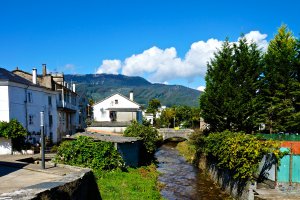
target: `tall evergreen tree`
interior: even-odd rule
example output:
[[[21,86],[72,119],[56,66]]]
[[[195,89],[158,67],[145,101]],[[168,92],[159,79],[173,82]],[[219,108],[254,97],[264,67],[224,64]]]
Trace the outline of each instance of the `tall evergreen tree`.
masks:
[[[293,127],[297,126],[297,121],[295,125],[295,95],[297,95],[294,91],[298,88],[296,80],[295,65],[296,59],[296,41],[292,33],[288,30],[286,25],[282,25],[279,29],[273,40],[270,41],[268,49],[264,59],[265,63],[264,72],[262,78],[262,83],[261,96],[264,100],[264,108],[263,106],[264,113],[260,116],[265,122],[270,131],[270,133],[278,131],[289,131],[293,129]]]
[[[244,131],[250,133],[258,126],[257,116],[260,105],[258,101],[257,94],[259,87],[258,80],[259,76],[262,72],[263,65],[262,58],[262,53],[255,43],[251,41],[247,41],[245,37],[242,37],[237,44],[234,45],[234,53],[233,57],[234,61],[234,76],[231,80],[233,85],[235,89],[235,94],[233,102],[233,114],[235,118],[234,125],[234,129],[237,131]]]
[[[207,124],[208,123],[210,126],[210,131],[220,131],[228,129],[231,130],[231,124],[233,120],[233,116],[231,112],[231,104],[234,90],[230,84],[230,79],[232,71],[233,64],[233,49],[228,40],[228,39],[222,44],[222,48],[215,53],[214,57],[207,66],[208,67],[206,77],[205,76],[206,84],[206,88],[204,92],[200,97],[200,103],[201,115]]]

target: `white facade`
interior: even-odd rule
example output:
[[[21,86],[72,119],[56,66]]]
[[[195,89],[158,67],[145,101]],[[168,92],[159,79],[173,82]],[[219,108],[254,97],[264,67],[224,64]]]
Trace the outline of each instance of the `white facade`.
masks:
[[[31,134],[30,138],[34,142],[39,142],[40,136],[40,112],[44,110],[44,121],[45,133],[47,137],[52,138],[53,142],[57,142],[57,123],[54,123],[57,121],[56,102],[56,92],[47,89],[42,87],[7,81],[0,81],[0,89],[1,93],[0,98],[0,121],[8,121],[12,119],[17,119]]]
[[[112,121],[112,113],[115,113],[115,121],[122,122],[130,121],[135,120],[139,121],[141,117],[139,116],[141,116],[140,105],[136,103],[128,98],[124,96],[119,94],[115,94],[115,95],[109,97],[93,105],[93,109],[94,119],[96,121]]]

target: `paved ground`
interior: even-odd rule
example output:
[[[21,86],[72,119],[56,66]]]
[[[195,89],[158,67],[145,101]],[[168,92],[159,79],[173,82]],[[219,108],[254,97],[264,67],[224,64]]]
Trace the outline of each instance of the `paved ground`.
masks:
[[[75,171],[74,169],[62,167],[57,167],[50,163],[46,163],[46,169],[41,169],[41,164],[31,164],[23,162],[18,161],[18,160],[32,157],[32,155],[6,155],[4,156],[0,156],[0,194],[7,193],[19,190],[22,188],[40,184],[46,182],[54,182],[60,179],[65,176],[65,175]],[[40,155],[35,155],[36,158]]]
[[[299,200],[300,198],[300,191],[298,190],[286,192],[275,189],[256,189],[255,191],[259,194],[255,196],[255,199],[258,200],[294,200]]]

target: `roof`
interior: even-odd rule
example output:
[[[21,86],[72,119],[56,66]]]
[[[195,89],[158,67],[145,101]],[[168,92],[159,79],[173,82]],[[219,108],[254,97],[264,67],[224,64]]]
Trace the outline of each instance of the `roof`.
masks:
[[[75,139],[80,136],[85,136],[93,138],[95,140],[110,142],[117,143],[129,143],[136,142],[141,140],[141,138],[135,137],[125,137],[121,135],[120,136],[112,135],[108,135],[96,133],[86,133],[82,132],[84,133],[76,133],[76,134],[69,137],[65,137],[65,139]]]
[[[141,109],[135,108],[115,108],[111,107],[113,108],[107,108],[106,110],[112,111],[123,112],[136,112],[140,110]]]
[[[36,85],[26,79],[11,72],[3,68],[0,68],[0,80],[10,81],[13,82],[20,83],[25,85],[29,85],[36,86]]]
[[[119,95],[124,98],[133,103],[139,106],[140,107],[142,106],[136,102],[131,100],[127,97],[119,93],[116,93],[103,99],[95,103],[94,104],[93,106],[102,102],[106,100],[115,95]]]

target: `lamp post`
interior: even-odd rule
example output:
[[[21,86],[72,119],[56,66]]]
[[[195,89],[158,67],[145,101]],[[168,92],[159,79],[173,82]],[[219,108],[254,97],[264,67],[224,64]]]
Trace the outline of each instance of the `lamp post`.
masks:
[[[44,111],[41,111],[40,114],[40,121],[41,125],[40,123],[41,129],[41,162],[42,160],[41,164],[41,168],[44,169],[45,169],[45,143],[44,128]]]

